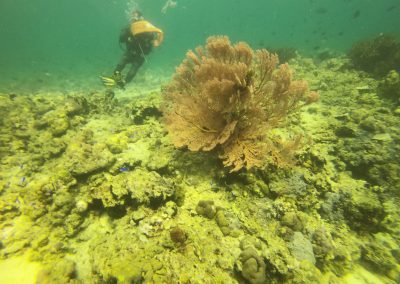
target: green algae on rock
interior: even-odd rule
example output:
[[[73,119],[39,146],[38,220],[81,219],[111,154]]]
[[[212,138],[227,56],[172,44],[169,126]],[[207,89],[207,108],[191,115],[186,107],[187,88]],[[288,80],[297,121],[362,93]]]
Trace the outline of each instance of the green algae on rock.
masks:
[[[27,96],[0,94],[0,231],[0,261],[26,255],[42,266],[36,278],[44,283],[191,283],[342,283],[355,278],[357,272],[366,280],[366,268],[385,283],[397,283],[399,278],[399,254],[400,210],[398,206],[400,134],[398,128],[400,117],[394,113],[393,101],[380,94],[380,82],[357,71],[346,68],[347,59],[339,56],[318,62],[298,56],[290,61],[298,76],[309,80],[311,90],[324,86],[319,103],[305,107],[303,112],[289,119],[289,127],[299,133],[307,133],[313,138],[297,158],[298,163],[292,169],[280,169],[273,166],[230,174],[223,169],[215,157],[207,153],[196,155],[174,149],[160,120],[158,109],[159,93],[152,93],[150,97],[112,98],[100,93],[84,94],[43,94]],[[52,132],[51,123],[59,117],[68,120],[68,128],[58,133]]]

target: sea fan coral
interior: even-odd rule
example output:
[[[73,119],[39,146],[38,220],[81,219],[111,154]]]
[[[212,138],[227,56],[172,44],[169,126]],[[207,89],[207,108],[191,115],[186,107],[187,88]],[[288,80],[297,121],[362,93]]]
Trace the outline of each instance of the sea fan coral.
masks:
[[[242,42],[232,45],[226,36],[209,37],[205,48],[197,47],[195,51],[188,51],[186,58],[178,68],[172,82],[163,89],[163,102],[164,122],[176,147],[186,147],[192,151],[207,151],[216,150],[226,167],[230,167],[232,172],[245,168],[260,167],[269,161],[279,166],[287,165],[291,158],[293,151],[299,144],[300,139],[286,142],[271,134],[271,130],[281,125],[287,116],[304,104],[300,102],[308,90],[306,81],[292,81],[292,72],[287,64],[282,64],[277,69],[278,57],[264,49],[253,51],[246,43]]]

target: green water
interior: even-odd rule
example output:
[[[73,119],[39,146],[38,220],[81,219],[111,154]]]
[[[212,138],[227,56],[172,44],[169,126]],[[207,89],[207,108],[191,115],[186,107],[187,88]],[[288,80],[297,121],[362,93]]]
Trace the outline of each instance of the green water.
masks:
[[[203,43],[209,35],[227,35],[234,41],[245,41],[251,44],[253,48],[268,47],[293,47],[308,55],[312,55],[323,49],[346,51],[355,41],[383,33],[400,35],[400,8],[396,0],[375,1],[359,0],[328,1],[296,0],[277,1],[279,0],[261,1],[230,0],[224,1],[206,0],[202,1],[192,0],[177,1],[177,5],[162,13],[161,10],[166,1],[162,0],[139,1],[135,2],[147,19],[164,31],[166,42],[149,57],[145,68],[152,70],[162,69],[170,73],[183,57],[187,50]],[[106,74],[112,71],[122,52],[118,44],[118,35],[121,28],[128,23],[126,13],[132,6],[132,2],[117,0],[54,1],[44,0],[31,1],[23,0],[3,0],[0,4],[0,65],[3,85],[0,90],[12,80],[25,82],[28,77],[39,77],[45,74],[59,75],[61,79],[80,77],[87,77],[90,82],[95,82],[94,78],[100,74]]]

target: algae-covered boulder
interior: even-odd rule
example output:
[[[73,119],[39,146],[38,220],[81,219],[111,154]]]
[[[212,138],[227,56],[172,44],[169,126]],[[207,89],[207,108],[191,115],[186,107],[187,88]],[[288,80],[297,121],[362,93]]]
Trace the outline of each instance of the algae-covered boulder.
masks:
[[[34,140],[28,144],[28,149],[31,154],[32,159],[36,161],[39,164],[43,164],[49,159],[57,157],[64,153],[67,147],[66,142],[60,137],[53,137],[51,133],[47,131],[44,131],[35,136]]]
[[[340,282],[336,276],[337,275],[326,273],[328,274],[322,274],[320,270],[318,268],[308,261],[301,261],[298,266],[293,272],[294,272],[293,278],[288,281],[290,283],[340,283]]]
[[[80,104],[83,104],[84,108],[86,109],[92,114],[103,113],[101,114],[108,113],[113,113],[117,111],[118,111],[119,104],[117,98],[116,100],[115,95],[112,90],[108,90],[105,92],[92,92],[89,97],[85,98],[84,100],[80,99],[78,99]]]
[[[125,227],[109,235],[98,235],[92,239],[89,249],[89,254],[91,265],[95,280],[94,283],[122,283],[127,284],[138,283],[165,283],[166,275],[165,263],[157,257],[163,252],[163,248],[152,242],[141,242],[132,228]],[[155,281],[159,278],[164,280]]]
[[[133,171],[130,179],[131,183],[128,183],[130,195],[132,199],[137,200],[138,202],[157,207],[164,203],[174,195],[175,191],[175,187],[173,183],[170,179],[165,178],[156,172],[152,171],[148,171],[139,168]]]
[[[336,221],[340,220],[345,222],[355,231],[363,231],[375,232],[382,228],[382,222],[386,215],[384,208],[380,200],[381,198],[379,194],[373,191],[373,188],[366,186],[368,185],[365,181],[352,179],[347,174],[341,174],[337,182],[337,187],[340,188],[340,192],[327,194],[328,199],[321,208],[324,217],[326,216]]]
[[[379,85],[378,92],[383,96],[394,100],[395,102],[400,103],[400,76],[399,71],[391,70],[387,75],[386,77],[382,79]]]
[[[158,207],[174,196],[175,191],[175,187],[172,181],[159,175],[157,172],[152,171],[148,171],[142,168],[136,168],[135,170],[121,173],[118,175],[114,176],[107,174],[100,185],[93,184],[91,187],[91,196],[95,199],[100,199],[105,207],[113,207],[117,205],[123,205],[129,201],[133,201],[153,207]]]
[[[326,259],[328,259],[330,255],[333,255],[334,247],[334,245],[331,234],[324,228],[322,227],[318,227],[314,232],[312,238],[313,250],[315,257],[318,261],[322,262]]]
[[[208,218],[209,219],[213,219],[216,213],[216,208],[214,205],[214,201],[210,200],[200,200],[197,206],[196,207],[196,211],[198,214]]]
[[[379,35],[378,37],[358,42],[353,45],[348,54],[354,66],[359,69],[370,73],[376,76],[384,76],[391,70],[398,68],[400,65],[400,42],[393,37],[386,35]]]
[[[390,234],[384,233],[378,233],[373,235],[373,239],[363,247],[362,255],[362,259],[370,264],[374,265],[382,274],[386,275],[390,278],[398,283],[400,279],[400,247],[398,242]]]
[[[146,97],[142,97],[138,98],[126,107],[126,113],[129,118],[136,124],[142,124],[146,122],[150,118],[157,118],[161,117],[161,111],[159,110],[160,106],[160,97],[157,93],[147,94]]]
[[[295,212],[288,212],[282,217],[281,222],[282,224],[290,228],[295,231],[302,231],[304,226],[303,222],[300,217],[298,213],[297,215]]]
[[[61,116],[51,121],[50,129],[51,133],[55,136],[59,136],[62,135],[68,130],[70,126],[68,117],[66,116]]]
[[[380,230],[382,221],[386,215],[383,207],[377,194],[367,189],[360,189],[358,190],[353,190],[350,195],[350,198],[344,209],[346,218],[347,217],[349,226],[356,230],[367,231],[375,232]]]
[[[67,149],[68,163],[68,167],[72,175],[76,177],[81,177],[89,175],[99,171],[110,167],[114,163],[115,159],[111,153],[107,150],[106,145],[99,143],[94,145],[82,143],[70,143]]]
[[[248,247],[240,254],[239,261],[239,269],[243,278],[247,280],[251,284],[262,284],[267,283],[266,269],[266,265],[263,259],[253,247]]]
[[[69,128],[70,127],[69,118],[65,110],[64,110],[60,108],[55,110],[51,110],[35,121],[35,125],[38,129],[47,128],[48,128],[51,133],[55,136],[60,136],[66,133],[66,132]]]
[[[71,116],[79,114],[85,114],[88,112],[89,108],[87,98],[83,95],[75,94],[73,95],[68,97],[68,98],[65,103],[64,108],[66,112],[69,116]]]
[[[299,261],[306,260],[313,264],[317,263],[316,262],[311,241],[307,238],[301,233],[299,232],[295,232],[293,236],[293,238],[289,245],[289,248],[293,256]]]
[[[44,284],[61,283],[79,283],[77,277],[76,264],[70,260],[64,259],[58,261],[55,263],[51,263],[51,265],[46,265],[46,267],[39,272],[37,276],[36,283]]]
[[[397,140],[393,139],[390,133],[381,133],[380,126],[376,125],[388,124],[388,121],[385,122],[381,119],[377,120],[372,118],[364,121],[362,124],[362,128],[367,131],[378,131],[378,133],[369,133],[359,137],[357,140],[351,138],[339,141],[336,146],[337,155],[346,165],[347,169],[351,171],[354,177],[354,178],[366,180],[373,185],[390,185],[399,180],[400,172],[400,168],[398,162],[398,151],[395,150]]]
[[[106,143],[111,153],[116,154],[120,153],[127,147],[128,139],[128,138],[125,133],[117,133],[119,134],[114,134],[107,137],[107,139]]]
[[[215,215],[215,219],[223,235],[236,237],[240,235],[241,233],[240,229],[241,225],[239,219],[231,212],[222,208],[217,208],[217,211]]]

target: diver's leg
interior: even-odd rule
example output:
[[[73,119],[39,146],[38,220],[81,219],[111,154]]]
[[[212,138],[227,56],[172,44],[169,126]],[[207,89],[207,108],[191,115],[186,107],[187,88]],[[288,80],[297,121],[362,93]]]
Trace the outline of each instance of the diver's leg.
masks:
[[[141,57],[136,57],[132,60],[131,64],[132,63],[131,67],[126,76],[125,81],[126,83],[130,82],[134,78],[137,73],[139,69],[143,64],[144,62],[144,58],[140,56]]]

